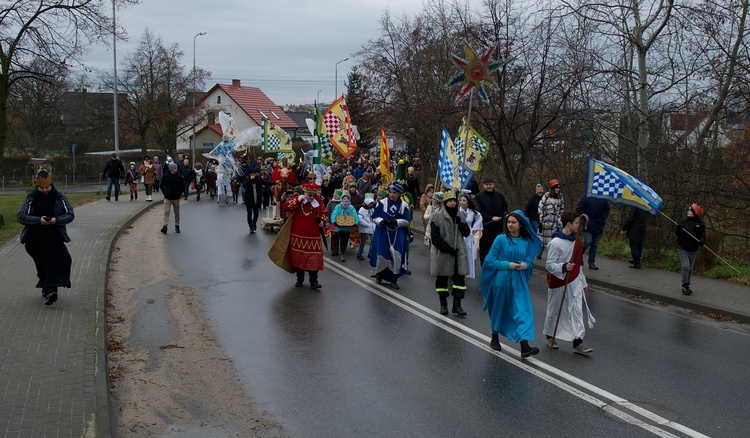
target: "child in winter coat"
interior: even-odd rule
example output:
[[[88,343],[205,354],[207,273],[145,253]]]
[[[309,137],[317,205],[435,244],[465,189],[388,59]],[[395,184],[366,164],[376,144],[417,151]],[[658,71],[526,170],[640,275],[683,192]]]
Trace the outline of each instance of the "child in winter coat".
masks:
[[[134,199],[137,200],[137,186],[139,181],[140,175],[139,171],[136,168],[135,162],[130,162],[125,178],[125,183],[129,186],[130,192],[130,200],[133,201]]]
[[[347,191],[341,194],[341,203],[334,208],[330,219],[332,224],[336,224],[335,228],[339,238],[339,253],[341,262],[345,262],[345,254],[348,246],[349,236],[353,227],[359,224],[359,217],[355,208],[351,203],[351,196]],[[337,220],[341,216],[354,216],[354,223],[352,226],[344,225],[340,225]]]
[[[357,253],[357,260],[364,260],[363,251],[367,241],[375,230],[375,225],[373,222],[372,217],[373,209],[375,205],[374,194],[365,194],[363,206],[358,210],[359,220],[359,231],[361,235],[359,247]]]

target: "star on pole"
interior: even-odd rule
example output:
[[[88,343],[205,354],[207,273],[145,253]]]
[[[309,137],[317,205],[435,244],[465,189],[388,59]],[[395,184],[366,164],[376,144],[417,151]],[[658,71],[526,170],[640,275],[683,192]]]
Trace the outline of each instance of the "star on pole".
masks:
[[[490,74],[503,66],[506,62],[498,61],[490,61],[490,56],[494,50],[494,46],[490,46],[482,57],[478,57],[473,49],[466,43],[464,43],[464,49],[466,53],[466,59],[460,57],[456,55],[452,55],[452,61],[464,71],[452,79],[446,86],[446,88],[461,84],[461,88],[456,98],[457,102],[463,100],[475,87],[484,104],[489,105],[489,100],[483,84],[492,84]]]

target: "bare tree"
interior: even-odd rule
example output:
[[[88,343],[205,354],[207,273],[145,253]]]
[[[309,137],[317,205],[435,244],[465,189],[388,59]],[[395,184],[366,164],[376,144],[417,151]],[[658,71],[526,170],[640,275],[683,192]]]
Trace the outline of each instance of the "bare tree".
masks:
[[[8,129],[8,98],[15,83],[24,78],[44,78],[44,73],[34,69],[33,60],[40,60],[63,67],[69,67],[74,62],[79,60],[88,44],[102,41],[104,37],[112,32],[112,22],[107,13],[109,4],[100,0],[72,0],[63,2],[56,0],[17,0],[10,2],[4,2],[0,12],[0,161],[4,158]],[[135,0],[117,0],[122,4],[135,3]]]

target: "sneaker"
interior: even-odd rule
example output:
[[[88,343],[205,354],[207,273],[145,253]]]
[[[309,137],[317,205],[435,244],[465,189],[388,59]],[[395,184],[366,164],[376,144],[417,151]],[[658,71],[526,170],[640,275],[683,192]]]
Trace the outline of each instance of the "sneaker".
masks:
[[[597,270],[599,269],[596,265],[592,263],[593,264],[589,264],[589,269],[593,270]]]
[[[51,292],[46,296],[45,305],[50,305],[57,301],[58,297],[58,296],[57,292],[53,292],[55,291]]]
[[[692,291],[688,284],[682,287],[682,294],[688,296],[692,294]]]
[[[160,231],[164,234],[167,234],[167,226],[163,226]]]
[[[179,226],[175,226],[175,233],[180,233],[181,231],[180,232],[180,228]]]
[[[548,348],[553,349],[558,349],[559,347],[555,339],[554,338],[550,338],[546,340],[546,344]]]
[[[593,348],[591,348],[582,343],[575,347],[574,346],[573,352],[577,354],[587,354],[593,352]]]
[[[345,262],[345,257],[343,256],[341,256],[340,261],[341,262],[343,262],[341,263]]]
[[[363,255],[359,254],[357,256],[357,260],[365,260],[365,257]]]

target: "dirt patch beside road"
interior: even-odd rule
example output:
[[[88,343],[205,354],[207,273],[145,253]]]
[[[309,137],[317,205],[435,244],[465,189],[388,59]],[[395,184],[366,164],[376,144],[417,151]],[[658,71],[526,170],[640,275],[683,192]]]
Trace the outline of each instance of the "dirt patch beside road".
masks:
[[[116,242],[110,265],[107,311],[110,393],[114,415],[113,421],[118,436],[225,436],[286,437],[283,427],[258,409],[244,389],[231,362],[224,354],[208,328],[202,302],[191,287],[173,282],[159,296],[166,301],[164,306],[158,306],[154,299],[146,300],[147,305],[165,309],[160,316],[169,321],[174,338],[157,346],[139,344],[131,339],[133,319],[141,307],[135,298],[136,292],[159,283],[169,284],[178,274],[168,261],[164,240],[158,232],[163,210],[157,207],[144,214]]]

